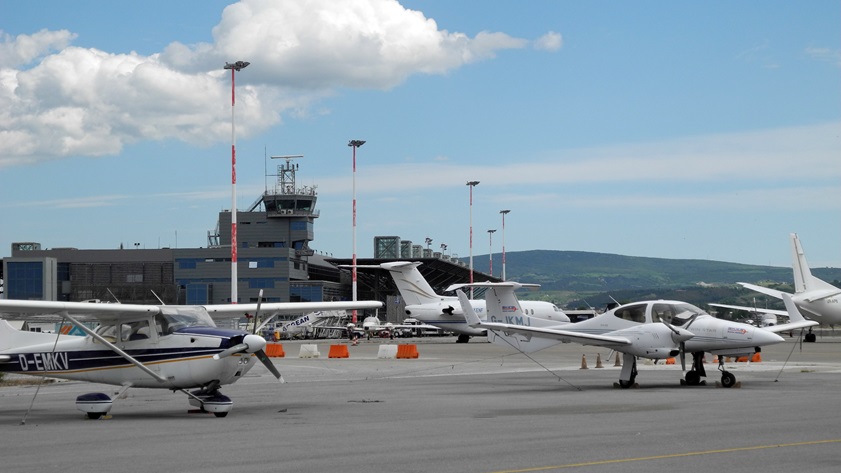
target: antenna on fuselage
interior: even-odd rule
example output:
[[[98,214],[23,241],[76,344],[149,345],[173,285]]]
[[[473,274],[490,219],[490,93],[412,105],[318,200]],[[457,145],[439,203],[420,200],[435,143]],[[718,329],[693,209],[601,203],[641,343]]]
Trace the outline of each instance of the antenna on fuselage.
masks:
[[[114,294],[110,289],[111,288],[106,288],[107,291],[115,301],[117,303],[121,303],[121,302]]]

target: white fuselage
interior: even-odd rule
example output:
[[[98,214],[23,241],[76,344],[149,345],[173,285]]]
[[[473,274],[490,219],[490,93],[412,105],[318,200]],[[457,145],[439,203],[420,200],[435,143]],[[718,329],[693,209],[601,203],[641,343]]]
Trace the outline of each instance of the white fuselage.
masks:
[[[748,324],[714,318],[703,312],[690,321],[686,319],[672,318],[669,322],[677,327],[688,330],[694,335],[685,342],[686,352],[709,352],[715,354],[732,355],[753,353],[756,347],[782,342],[783,340],[779,335]],[[604,313],[594,318],[563,327],[568,331],[580,331],[600,335],[604,335],[636,325],[656,323],[661,323],[652,313],[658,308],[677,307],[678,301],[650,301],[642,303],[625,305]],[[633,313],[635,308],[640,316],[644,313],[644,318],[628,321],[622,314]]]
[[[202,386],[217,379],[221,385],[234,383],[254,366],[256,359],[252,353],[236,354],[217,360],[212,356],[221,351],[220,344],[222,338],[211,335],[173,333],[151,341],[147,339],[113,343],[118,347],[167,380],[165,384],[155,379],[90,336],[62,336],[56,343],[54,334],[51,341],[4,351],[4,354],[10,354],[17,369],[7,371],[17,373],[115,385],[126,385],[149,388],[181,389]]]
[[[806,293],[792,294],[792,299],[805,317],[818,322],[823,325],[834,325],[841,324],[841,295],[824,298],[808,302],[810,293]]]
[[[406,311],[407,315],[416,319],[425,324],[437,326],[445,330],[459,334],[474,335],[483,335],[485,331],[468,326],[457,297],[446,297],[442,296],[438,302],[412,305],[406,305]],[[522,313],[531,317],[562,323],[569,323],[569,318],[552,303],[541,301],[520,301]],[[472,301],[475,314],[482,320],[510,323],[518,323],[517,321],[499,320],[488,320],[486,312],[486,301],[482,299]]]

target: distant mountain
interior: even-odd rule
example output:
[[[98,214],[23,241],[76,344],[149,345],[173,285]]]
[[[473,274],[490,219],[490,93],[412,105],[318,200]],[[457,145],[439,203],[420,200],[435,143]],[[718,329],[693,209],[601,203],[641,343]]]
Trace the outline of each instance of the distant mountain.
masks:
[[[537,297],[546,299],[569,300],[581,295],[612,294],[624,294],[629,301],[644,296],[664,298],[678,290],[684,293],[688,290],[713,286],[732,286],[737,282],[773,282],[793,284],[792,268],[752,265],[704,260],[685,260],[627,256],[612,254],[571,251],[534,250],[506,253],[506,275],[509,280],[541,284]],[[813,275],[829,282],[841,282],[841,268],[812,268]],[[488,255],[474,257],[474,269],[487,273],[489,269]],[[494,254],[494,276],[501,276],[501,255]],[[713,303],[711,288],[696,296]],[[719,291],[715,297],[720,303],[720,298],[727,296]],[[565,293],[567,297],[558,297],[556,293]],[[743,291],[752,292],[734,288],[727,291]],[[692,302],[688,296],[680,299]]]

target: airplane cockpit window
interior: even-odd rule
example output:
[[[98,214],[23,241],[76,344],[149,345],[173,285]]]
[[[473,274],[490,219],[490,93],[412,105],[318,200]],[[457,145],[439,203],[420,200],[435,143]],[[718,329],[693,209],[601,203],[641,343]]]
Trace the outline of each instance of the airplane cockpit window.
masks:
[[[631,305],[618,308],[614,313],[615,316],[621,319],[639,323],[645,323],[645,318],[646,304],[640,304],[636,305]]]
[[[663,321],[674,326],[681,326],[686,324],[697,316],[705,313],[703,310],[691,304],[685,303],[655,303],[652,308],[652,320],[655,322]]]
[[[673,324],[673,318],[675,314],[673,308],[672,304],[659,303],[655,303],[652,307],[652,321],[656,323],[657,322],[664,322],[669,324]]]
[[[185,310],[186,309],[168,310],[165,307],[160,314],[155,315],[155,323],[157,332],[161,335],[168,335],[185,328],[196,326],[208,326],[213,327],[215,325],[210,317],[206,312]]]
[[[673,315],[671,324],[677,326],[683,326],[693,320],[700,315],[704,315],[707,313],[702,309],[689,303],[680,303],[678,304],[673,304],[672,307]]]

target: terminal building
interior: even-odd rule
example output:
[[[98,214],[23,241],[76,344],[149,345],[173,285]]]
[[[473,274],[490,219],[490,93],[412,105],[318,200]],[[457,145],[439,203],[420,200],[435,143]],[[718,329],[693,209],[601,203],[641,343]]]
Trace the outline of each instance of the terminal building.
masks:
[[[221,211],[214,231],[208,232],[208,246],[201,248],[170,248],[150,249],[128,248],[110,249],[42,248],[38,242],[13,243],[11,257],[3,258],[4,297],[11,299],[71,301],[96,300],[130,303],[156,303],[198,305],[231,303],[231,212]],[[296,185],[297,165],[288,157],[277,169],[277,184],[271,193],[268,189],[247,210],[237,212],[238,303],[256,303],[262,290],[263,302],[332,301],[352,299],[351,279],[350,259],[328,258],[315,252],[309,245],[314,240],[315,222],[318,217],[316,188]],[[358,265],[405,259],[424,262],[419,269],[438,292],[450,284],[469,280],[469,271],[459,259],[434,252],[421,246],[395,236],[374,238],[374,258],[356,260]],[[357,278],[358,300],[379,299],[387,304],[387,321],[401,321],[403,316],[397,290],[386,271],[360,271]],[[498,280],[483,274],[481,280]]]

